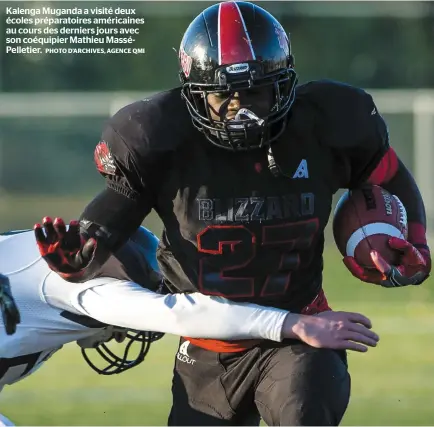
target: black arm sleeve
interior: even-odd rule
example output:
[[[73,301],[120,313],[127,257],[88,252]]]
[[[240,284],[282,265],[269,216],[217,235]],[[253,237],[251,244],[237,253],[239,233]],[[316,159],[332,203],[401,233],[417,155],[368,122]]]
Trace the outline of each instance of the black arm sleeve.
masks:
[[[110,188],[106,188],[91,201],[86,207],[80,218],[81,228],[87,238],[94,237],[103,240],[105,246],[111,251],[115,251],[126,242],[131,235],[135,232],[142,222],[152,209],[152,203],[146,203],[146,199],[132,199]],[[102,234],[101,230],[106,230]]]
[[[157,191],[156,186],[161,180],[162,169],[159,163],[160,156],[149,148],[149,139],[145,128],[143,115],[137,114],[138,109],[135,104],[131,104],[111,118],[103,132],[100,143],[96,147],[94,156],[97,169],[106,178],[106,188],[86,206],[80,218],[81,232],[86,240],[93,237],[97,243],[94,255],[81,277],[81,281],[87,280],[97,275],[108,258],[124,244],[138,228],[144,219],[155,205]]]
[[[81,233],[85,239],[94,238],[97,242],[93,257],[86,267],[82,274],[74,279],[82,282],[86,281],[101,274],[103,266],[110,257],[123,246],[138,228],[146,215],[150,212],[152,205],[138,200],[132,199],[109,188],[106,188],[94,199],[86,207],[80,218],[80,225]]]
[[[426,227],[426,216],[424,203],[418,187],[413,177],[401,160],[398,160],[398,169],[395,175],[389,182],[382,184],[383,187],[392,194],[397,195],[404,205],[407,212],[407,217],[409,222],[417,222]]]
[[[398,197],[406,208],[408,224],[408,239],[413,245],[419,249],[429,250],[426,238],[426,214],[425,207],[421,193],[412,175],[400,159],[398,162],[398,169],[394,176],[389,182],[382,184],[385,189]]]

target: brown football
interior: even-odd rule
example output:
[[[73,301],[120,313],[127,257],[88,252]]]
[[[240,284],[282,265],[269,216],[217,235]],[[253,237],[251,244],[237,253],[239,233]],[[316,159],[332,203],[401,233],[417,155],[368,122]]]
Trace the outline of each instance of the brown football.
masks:
[[[333,235],[338,248],[343,256],[353,256],[360,265],[366,268],[374,268],[370,255],[370,250],[377,250],[388,263],[398,264],[398,253],[392,250],[388,244],[389,237],[407,238],[407,216],[405,208],[399,198],[391,194],[380,186],[373,185],[345,192],[339,200],[336,207],[333,220]]]

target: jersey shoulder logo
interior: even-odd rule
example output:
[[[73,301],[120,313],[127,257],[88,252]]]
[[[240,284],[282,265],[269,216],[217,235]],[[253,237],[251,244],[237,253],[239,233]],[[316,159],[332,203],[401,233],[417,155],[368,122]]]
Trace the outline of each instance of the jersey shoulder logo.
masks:
[[[309,175],[307,161],[304,159],[302,159],[297,169],[292,178],[295,179],[305,178],[305,179],[309,178]]]
[[[101,140],[96,147],[94,153],[94,160],[97,168],[99,172],[103,174],[116,175],[117,169],[115,164],[114,159],[106,142]]]

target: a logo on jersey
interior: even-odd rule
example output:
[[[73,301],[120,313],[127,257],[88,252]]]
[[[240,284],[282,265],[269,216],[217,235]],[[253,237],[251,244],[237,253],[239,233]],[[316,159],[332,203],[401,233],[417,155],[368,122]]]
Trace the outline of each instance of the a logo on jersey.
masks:
[[[227,67],[226,66],[226,71],[231,74],[235,74],[242,73],[249,71],[249,64],[247,63],[241,63],[239,64],[234,64]]]
[[[186,77],[188,78],[190,74],[192,63],[192,59],[185,51],[183,47],[184,46],[181,46],[179,56],[181,67]]]
[[[199,221],[206,221],[225,222],[260,221],[278,219],[297,219],[314,215],[314,204],[315,198],[313,193],[299,193],[297,194],[289,194],[277,197],[278,196],[261,197],[257,196],[229,198],[225,199],[215,198],[197,198]]]
[[[95,149],[94,156],[94,160],[98,171],[104,174],[115,175],[117,170],[114,161],[113,157],[107,144],[104,140],[98,143]]]
[[[191,358],[188,353],[188,348],[190,344],[190,341],[186,340],[188,341],[183,342],[179,348],[177,355],[177,359],[182,362],[185,363],[193,365],[195,364],[196,360]]]
[[[295,179],[305,178],[305,179],[309,178],[308,167],[307,162],[304,158],[300,163],[297,169],[292,178]]]

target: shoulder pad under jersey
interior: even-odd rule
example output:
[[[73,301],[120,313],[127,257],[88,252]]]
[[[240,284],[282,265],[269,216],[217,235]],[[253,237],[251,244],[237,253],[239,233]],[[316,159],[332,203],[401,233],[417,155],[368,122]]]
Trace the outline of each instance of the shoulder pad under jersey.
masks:
[[[349,148],[358,147],[369,148],[365,145],[372,145],[372,148],[384,146],[388,146],[388,134],[387,127],[376,106],[370,94],[359,88],[346,84],[330,80],[319,80],[300,85],[296,90],[296,96],[297,100],[310,104],[314,110],[315,117],[314,122],[321,143],[334,148]]]

